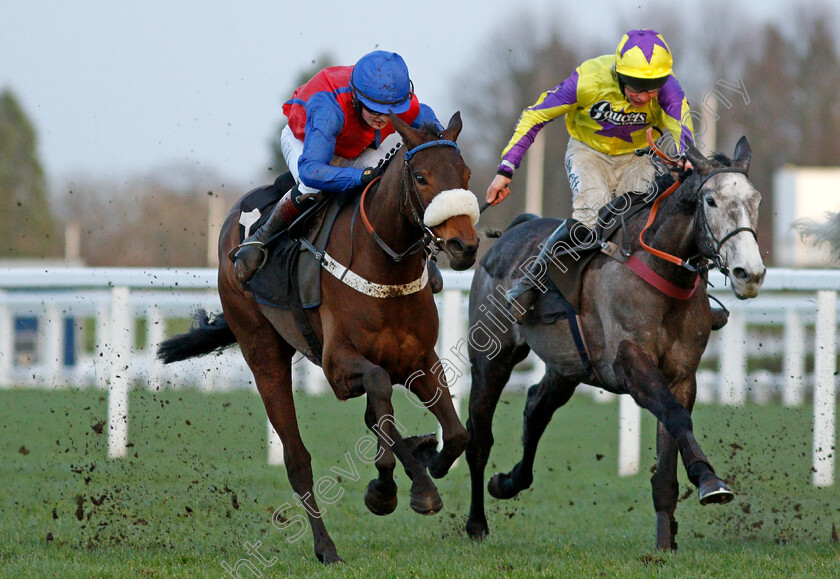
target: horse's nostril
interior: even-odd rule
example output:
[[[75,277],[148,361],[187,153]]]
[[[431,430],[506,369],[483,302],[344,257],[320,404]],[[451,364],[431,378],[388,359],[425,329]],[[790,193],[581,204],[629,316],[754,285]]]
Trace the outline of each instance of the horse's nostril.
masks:
[[[739,280],[743,282],[749,282],[750,276],[745,269],[740,267],[737,267],[732,270],[733,275]]]
[[[453,255],[459,255],[465,252],[466,248],[464,242],[456,238],[445,241],[445,245],[447,252]]]

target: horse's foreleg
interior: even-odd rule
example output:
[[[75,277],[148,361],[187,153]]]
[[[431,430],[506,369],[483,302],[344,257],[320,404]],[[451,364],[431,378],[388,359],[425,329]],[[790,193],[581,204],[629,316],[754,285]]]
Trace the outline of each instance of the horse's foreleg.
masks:
[[[442,501],[436,487],[426,471],[426,467],[411,451],[401,435],[407,430],[395,418],[391,399],[393,387],[390,377],[384,369],[370,362],[350,346],[333,350],[325,357],[324,368],[331,383],[360,381],[367,396],[366,422],[378,439],[379,447],[375,463],[381,477],[370,484],[366,496],[366,506],[376,514],[389,514],[376,510],[390,508],[389,495],[395,490],[392,475],[395,464],[394,456],[402,462],[409,477],[412,481],[410,507],[420,514],[432,514],[442,510]]]
[[[618,380],[639,405],[648,410],[661,421],[665,429],[675,440],[690,481],[698,488],[698,494],[701,504],[729,502],[734,496],[727,486],[715,473],[708,459],[702,451],[693,434],[693,425],[689,410],[679,402],[670,389],[667,381],[651,356],[634,344],[625,340],[619,344],[618,351],[613,367]]]
[[[396,509],[398,501],[397,494],[397,486],[393,477],[393,473],[395,466],[395,459],[390,445],[383,445],[380,437],[378,444],[376,467],[379,473],[379,478],[371,480],[364,495],[364,502],[368,509],[373,513],[380,516],[391,514]],[[365,413],[365,423],[371,431],[376,432],[377,424],[377,417],[371,398],[367,396],[367,401]]]
[[[488,490],[495,498],[506,499],[514,497],[521,491],[530,487],[533,481],[533,465],[539,441],[556,410],[567,402],[574,392],[577,383],[565,379],[555,372],[549,369],[539,383],[532,386],[528,390],[523,420],[523,457],[509,473],[497,473],[488,483]]]
[[[440,452],[431,452],[428,457],[418,456],[428,467],[430,475],[435,478],[440,478],[446,475],[453,463],[463,452],[467,445],[469,437],[466,429],[461,422],[455,409],[452,398],[448,389],[446,378],[441,370],[436,376],[427,368],[434,368],[439,360],[433,352],[426,370],[418,374],[416,378],[409,381],[407,385],[412,392],[417,395],[420,403],[436,417],[442,429],[443,444]]]
[[[657,422],[657,461],[656,470],[651,479],[653,499],[656,515],[656,548],[660,550],[677,550],[676,542],[677,524],[674,515],[678,499],[677,459],[678,453],[676,441],[665,429],[661,422]]]

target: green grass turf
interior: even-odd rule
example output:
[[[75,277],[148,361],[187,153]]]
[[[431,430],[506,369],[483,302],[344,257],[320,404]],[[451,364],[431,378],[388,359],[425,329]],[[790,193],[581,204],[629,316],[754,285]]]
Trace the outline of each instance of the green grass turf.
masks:
[[[326,568],[315,561],[310,533],[291,543],[294,526],[284,531],[271,525],[273,511],[287,502],[286,519],[301,513],[282,467],[267,466],[265,446],[266,420],[260,400],[253,392],[202,393],[192,390],[131,392],[128,457],[118,460],[107,460],[107,394],[96,390],[20,390],[0,391],[0,577],[225,577],[222,562],[230,564],[248,558],[264,576],[438,577],[627,577],[840,576],[840,493],[837,486],[819,489],[811,485],[812,408],[699,406],[694,413],[696,434],[707,454],[738,496],[730,505],[701,507],[694,493],[686,492],[677,510],[679,552],[659,553],[654,550],[654,518],[648,479],[654,460],[654,418],[644,415],[641,474],[624,478],[617,477],[617,403],[599,404],[579,395],[555,415],[539,450],[533,487],[510,502],[488,498],[489,539],[473,543],[463,531],[469,504],[468,471],[464,458],[439,485],[445,509],[435,516],[421,517],[408,508],[409,481],[398,466],[399,506],[393,515],[378,518],[368,512],[361,501],[367,481],[376,476],[375,468],[356,459],[360,480],[340,479],[341,499],[325,507],[325,522],[346,564]],[[298,414],[303,436],[312,455],[315,480],[331,474],[330,467],[347,468],[346,454],[366,432],[363,422],[364,400],[340,403],[333,398],[298,396]],[[495,420],[496,443],[487,474],[509,469],[518,461],[523,394],[504,395]],[[432,417],[408,403],[401,388],[394,396],[397,419],[413,434],[437,431]],[[255,544],[271,566],[265,567],[246,551],[245,543]],[[688,491],[681,471],[681,492]],[[241,577],[253,576],[240,565]]]

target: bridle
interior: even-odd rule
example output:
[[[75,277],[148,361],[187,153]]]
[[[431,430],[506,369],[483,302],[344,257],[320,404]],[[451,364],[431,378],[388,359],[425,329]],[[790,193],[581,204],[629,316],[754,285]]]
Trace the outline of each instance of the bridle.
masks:
[[[727,264],[720,254],[722,246],[729,240],[735,236],[743,232],[748,232],[757,240],[757,235],[755,230],[750,227],[738,227],[728,233],[718,240],[711,228],[706,214],[704,198],[701,194],[702,188],[710,178],[723,173],[738,173],[747,176],[747,171],[733,167],[722,167],[714,170],[703,178],[697,187],[695,191],[699,213],[702,223],[704,229],[711,241],[707,243],[707,249],[710,250],[712,260],[717,268],[725,275],[729,276],[729,269]]]
[[[699,214],[702,222],[702,226],[711,241],[706,242],[708,254],[701,251],[703,256],[713,261],[715,266],[725,275],[729,275],[728,265],[721,255],[721,249],[726,242],[735,236],[743,232],[750,232],[757,241],[757,235],[754,229],[750,227],[739,227],[728,233],[718,240],[711,228],[706,214],[704,198],[701,192],[706,183],[714,176],[725,173],[737,173],[747,176],[747,171],[734,167],[722,167],[716,169],[704,176],[695,189],[693,195],[698,200],[695,215]],[[696,258],[683,259],[655,249],[651,247],[644,242],[643,236],[654,220],[660,203],[680,187],[684,183],[679,178],[666,191],[657,198],[653,205],[646,224],[639,235],[640,245],[647,251],[653,255],[675,264],[692,272],[697,272],[697,268],[689,263]],[[668,165],[675,166],[676,162],[663,152],[653,141],[651,129],[648,129],[647,134],[650,150]]]
[[[443,249],[441,244],[443,240],[434,233],[424,222],[421,214],[426,210],[419,193],[416,181],[413,177],[413,168],[410,160],[419,152],[430,148],[443,146],[451,147],[460,152],[459,148],[453,140],[440,139],[421,144],[405,152],[399,192],[398,204],[400,208],[400,214],[408,218],[417,227],[423,231],[422,237],[404,251],[399,253],[392,249],[375,231],[367,216],[365,208],[365,198],[372,185],[379,180],[379,177],[371,182],[365,189],[360,199],[359,207],[362,220],[367,230],[382,250],[390,256],[393,261],[399,262],[408,257],[415,254],[432,244],[439,250]],[[407,204],[410,210],[410,216],[403,213],[403,208]],[[419,205],[422,212],[418,212],[414,204]],[[410,189],[408,183],[412,184]]]

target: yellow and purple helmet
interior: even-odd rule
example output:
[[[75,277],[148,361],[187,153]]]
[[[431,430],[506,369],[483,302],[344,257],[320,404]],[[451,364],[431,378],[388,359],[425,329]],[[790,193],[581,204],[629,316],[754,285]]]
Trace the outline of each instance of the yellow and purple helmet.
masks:
[[[620,81],[627,86],[639,90],[656,90],[663,86],[672,72],[673,60],[670,49],[663,38],[658,32],[648,29],[630,30],[623,36],[617,48],[615,56],[615,71]]]

